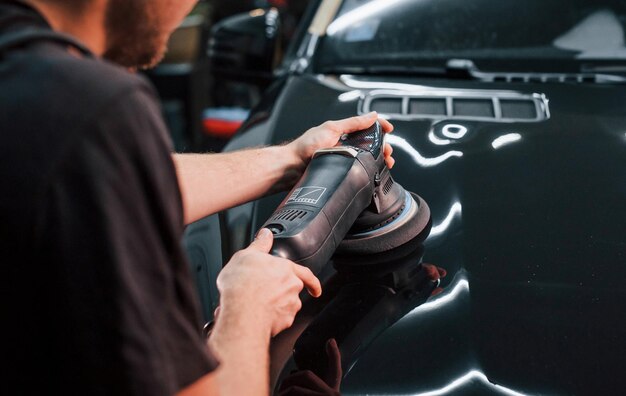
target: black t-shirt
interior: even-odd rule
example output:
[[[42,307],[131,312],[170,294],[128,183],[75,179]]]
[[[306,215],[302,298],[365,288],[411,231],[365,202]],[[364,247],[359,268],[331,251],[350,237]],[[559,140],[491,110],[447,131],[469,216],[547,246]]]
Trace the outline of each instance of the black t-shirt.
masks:
[[[0,248],[2,319],[0,342],[4,369],[0,370],[0,395],[21,388],[17,394],[136,395],[171,395],[216,368],[217,363],[202,338],[198,302],[181,245],[183,227],[182,204],[171,156],[171,146],[153,88],[143,79],[109,63],[68,50],[66,45],[48,40],[36,40],[0,52]],[[4,0],[0,2],[0,39],[8,33],[27,29],[51,32],[47,22],[31,8]]]

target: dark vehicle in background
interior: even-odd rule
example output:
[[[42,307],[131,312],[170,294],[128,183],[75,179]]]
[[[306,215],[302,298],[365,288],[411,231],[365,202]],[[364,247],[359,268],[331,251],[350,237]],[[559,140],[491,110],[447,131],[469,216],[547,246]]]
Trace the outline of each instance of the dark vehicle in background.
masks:
[[[226,150],[283,142],[324,121],[375,110],[389,118],[397,128],[389,138],[397,161],[392,175],[402,186],[426,199],[432,212],[432,228],[428,237],[393,251],[371,256],[335,257],[321,274],[326,289],[321,301],[307,300],[293,327],[275,338],[272,348],[272,381],[275,394],[352,394],[435,395],[458,394],[557,394],[574,395],[623,394],[626,387],[626,171],[626,2],[613,0],[462,1],[458,0],[313,0],[290,47],[280,64],[252,61],[256,45],[271,46],[271,29],[278,28],[268,12],[225,21],[212,37],[212,71],[221,79],[240,75],[269,87]],[[245,247],[284,197],[279,194],[237,207],[188,227],[186,239],[208,321],[218,300],[214,282],[221,265],[237,250]],[[251,45],[227,46],[235,38]]]
[[[162,99],[164,116],[170,131],[177,152],[195,152],[220,151],[247,116],[251,107],[258,101],[261,87],[238,81],[211,78],[208,66],[207,46],[211,28],[225,19],[235,14],[253,12],[258,9],[276,9],[281,27],[277,42],[283,48],[291,38],[309,0],[200,0],[197,5],[173,34],[168,44],[168,51],[162,61],[156,68],[146,71],[145,75],[154,83]]]

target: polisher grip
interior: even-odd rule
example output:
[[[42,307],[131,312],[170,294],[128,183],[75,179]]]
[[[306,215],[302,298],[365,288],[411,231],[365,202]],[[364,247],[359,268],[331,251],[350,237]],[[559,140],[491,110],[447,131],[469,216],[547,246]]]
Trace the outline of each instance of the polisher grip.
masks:
[[[274,235],[272,254],[286,258],[308,267],[315,273],[319,272],[332,256],[359,216],[371,203],[385,165],[383,155],[384,136],[380,123],[376,122],[370,128],[344,135],[335,147],[317,151],[300,180],[279,206],[263,227],[270,229]]]
[[[274,243],[271,253],[277,256],[286,258],[310,268],[315,274],[326,264],[358,216],[371,201],[373,185],[366,170],[357,158],[340,153],[326,153],[313,159],[299,182],[286,197],[263,227],[270,229],[274,235]]]

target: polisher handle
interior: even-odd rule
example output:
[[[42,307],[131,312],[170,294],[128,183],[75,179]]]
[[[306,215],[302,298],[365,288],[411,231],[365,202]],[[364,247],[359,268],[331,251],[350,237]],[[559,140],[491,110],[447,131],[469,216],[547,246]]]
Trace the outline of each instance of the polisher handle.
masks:
[[[299,181],[263,226],[274,233],[274,243],[271,253],[277,256],[286,258],[310,268],[314,273],[318,273],[329,260],[358,217],[371,202],[381,168],[384,164],[382,153],[383,136],[381,126],[377,123],[365,130],[349,134],[334,148],[320,150],[316,153]]]

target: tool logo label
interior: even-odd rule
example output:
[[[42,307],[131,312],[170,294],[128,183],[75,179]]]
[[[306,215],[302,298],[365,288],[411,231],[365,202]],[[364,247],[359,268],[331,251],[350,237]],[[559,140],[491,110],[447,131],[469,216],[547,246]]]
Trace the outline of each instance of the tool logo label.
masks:
[[[294,190],[285,204],[296,203],[317,204],[327,189],[322,187],[305,187]]]

